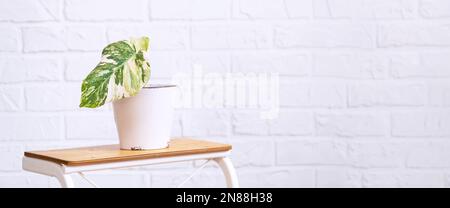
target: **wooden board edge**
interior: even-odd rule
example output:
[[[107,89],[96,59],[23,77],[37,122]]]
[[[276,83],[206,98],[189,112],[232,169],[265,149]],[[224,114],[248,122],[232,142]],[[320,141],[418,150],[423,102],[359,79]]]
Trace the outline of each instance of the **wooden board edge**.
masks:
[[[175,155],[178,156],[182,156],[192,154],[198,154],[218,152],[224,152],[232,150],[232,145],[227,144],[226,146],[208,149],[208,151],[201,151],[190,154],[188,150],[184,151],[178,151],[171,154],[165,154],[160,157],[145,157],[145,155],[136,155],[125,157],[116,158],[112,158],[108,160],[93,160],[73,161],[61,160],[53,157],[40,155],[33,152],[24,152],[24,156],[32,158],[39,159],[56,163],[68,166],[79,166],[88,165],[103,164],[115,162],[121,162],[135,160],[139,160],[159,158],[170,157]]]
[[[66,161],[55,158],[47,156],[45,156],[31,152],[24,152],[24,156],[26,157],[38,159],[47,161],[52,162],[59,164],[67,165],[69,163]]]
[[[189,151],[178,151],[172,154],[164,154],[163,156],[157,157],[145,157],[145,155],[130,156],[126,157],[116,158],[112,158],[108,160],[102,160],[100,161],[96,160],[74,161],[64,161],[64,165],[69,166],[77,166],[90,165],[103,164],[117,162],[122,162],[136,160],[140,160],[151,159],[168,157],[175,156],[180,156],[200,154],[209,153],[224,152],[229,151],[232,149],[230,144],[229,148],[221,147],[215,148],[211,150],[210,148],[208,151],[201,151],[193,153],[189,153]],[[183,152],[187,152],[188,153],[183,153]]]

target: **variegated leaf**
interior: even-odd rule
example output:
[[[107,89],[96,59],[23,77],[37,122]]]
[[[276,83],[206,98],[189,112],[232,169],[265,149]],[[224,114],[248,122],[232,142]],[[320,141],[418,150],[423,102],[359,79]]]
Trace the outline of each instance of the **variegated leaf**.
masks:
[[[110,44],[103,49],[100,63],[93,69],[83,81],[81,89],[82,93],[80,107],[95,108],[101,106],[106,102],[110,102],[136,95],[147,82],[150,76],[150,66],[144,57],[144,53],[147,52],[149,44],[149,39],[145,37],[128,40],[119,41]]]

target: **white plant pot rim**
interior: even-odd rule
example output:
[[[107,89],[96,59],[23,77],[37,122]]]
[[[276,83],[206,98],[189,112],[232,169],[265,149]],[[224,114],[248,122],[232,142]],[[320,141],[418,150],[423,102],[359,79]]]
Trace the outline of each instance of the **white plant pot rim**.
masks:
[[[148,86],[145,86],[141,89],[145,90],[143,89],[147,90],[149,89],[164,88],[173,87],[177,87],[176,85],[168,84],[152,84]]]

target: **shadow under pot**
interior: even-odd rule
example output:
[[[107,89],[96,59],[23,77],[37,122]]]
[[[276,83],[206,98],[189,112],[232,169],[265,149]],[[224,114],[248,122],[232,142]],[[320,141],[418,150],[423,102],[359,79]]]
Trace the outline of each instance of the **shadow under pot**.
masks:
[[[145,87],[135,96],[126,98],[113,102],[114,117],[120,142],[120,148],[126,150],[146,150],[167,148],[170,140],[173,115],[173,107],[176,90],[177,89],[175,85],[150,85],[149,87]]]

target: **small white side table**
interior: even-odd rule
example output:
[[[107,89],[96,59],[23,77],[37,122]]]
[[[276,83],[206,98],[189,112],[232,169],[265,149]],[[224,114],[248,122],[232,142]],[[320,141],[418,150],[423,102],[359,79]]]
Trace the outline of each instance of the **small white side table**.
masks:
[[[226,182],[228,188],[238,188],[239,186],[236,172],[228,156],[231,152],[231,145],[213,142],[190,139],[179,138],[177,139],[172,139],[168,148],[156,150],[120,150],[119,145],[109,145],[68,149],[25,152],[22,164],[24,170],[57,178],[63,188],[72,188],[74,185],[71,175],[78,174],[92,185],[98,187],[94,182],[85,177],[84,172],[100,170],[120,168],[185,161],[202,160],[207,160],[204,164],[199,167],[184,181],[179,185],[181,186],[187,181],[210,161],[216,162],[223,172]]]

